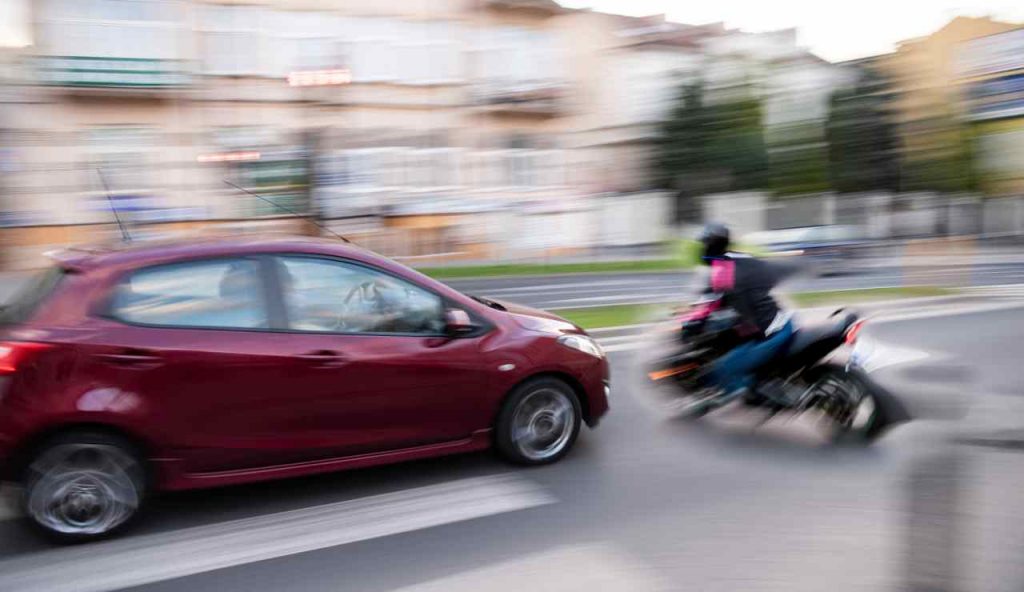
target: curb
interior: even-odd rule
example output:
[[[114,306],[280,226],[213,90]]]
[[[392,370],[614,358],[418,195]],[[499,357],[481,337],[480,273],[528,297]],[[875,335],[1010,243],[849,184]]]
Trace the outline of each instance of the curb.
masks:
[[[935,312],[933,308],[949,305],[974,303],[981,304],[996,304],[991,297],[981,295],[957,294],[958,295],[900,299],[868,302],[843,306],[796,307],[792,309],[796,312],[813,314],[830,313],[839,309],[845,309],[862,312],[866,314],[896,311],[906,308],[918,309],[926,305],[927,309],[913,311],[922,313]],[[619,333],[624,333],[646,329],[664,322],[664,321],[590,329],[587,333],[596,337],[612,337]],[[1003,301],[998,303],[1000,308],[1012,308],[1024,305],[1024,301],[1017,303]]]

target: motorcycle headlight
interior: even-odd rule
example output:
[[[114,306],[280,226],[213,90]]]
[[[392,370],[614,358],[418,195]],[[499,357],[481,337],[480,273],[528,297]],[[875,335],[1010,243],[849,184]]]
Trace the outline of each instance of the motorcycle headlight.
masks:
[[[599,344],[589,336],[574,334],[560,336],[557,341],[562,345],[593,356],[599,358],[605,358],[605,353]]]

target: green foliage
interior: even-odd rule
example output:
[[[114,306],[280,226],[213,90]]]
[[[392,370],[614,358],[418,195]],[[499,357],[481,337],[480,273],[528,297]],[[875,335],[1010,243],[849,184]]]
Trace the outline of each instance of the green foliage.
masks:
[[[771,176],[771,187],[777,195],[791,195],[823,192],[830,189],[830,185],[827,150],[821,126],[815,122],[805,124],[789,125],[773,130],[769,137],[769,157]]]
[[[866,66],[860,70],[858,79],[852,87],[839,90],[832,94],[826,128],[826,138],[828,142],[829,167],[832,186],[839,192],[854,192],[878,190],[896,190],[899,186],[899,161],[897,132],[889,111],[891,96],[887,80],[873,68]]]
[[[979,186],[974,164],[975,143],[966,127],[951,117],[927,122],[925,130],[917,133],[912,149],[908,151],[904,166],[901,186],[903,190],[950,192],[974,191]]]
[[[418,268],[418,271],[436,279],[450,279],[503,276],[544,275],[588,273],[610,273],[674,271],[684,269],[694,264],[674,258],[657,259],[585,262],[573,263],[538,263],[475,265]]]
[[[660,126],[655,145],[654,176],[660,187],[672,190],[683,196],[690,196],[708,192],[763,188],[767,181],[767,160],[762,127],[761,103],[748,92],[727,100],[709,102],[700,84],[686,84],[681,87],[675,104],[668,117]]]

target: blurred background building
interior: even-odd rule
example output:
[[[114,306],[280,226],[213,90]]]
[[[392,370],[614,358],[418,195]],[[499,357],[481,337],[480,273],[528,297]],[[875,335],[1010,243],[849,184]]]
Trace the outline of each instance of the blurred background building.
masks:
[[[963,44],[958,54],[957,71],[960,93],[965,99],[965,115],[971,130],[970,135],[975,139],[979,160],[979,183],[985,193],[995,195],[1021,195],[1024,191],[1024,27],[1000,27],[1001,31],[972,39]]]
[[[310,213],[361,244],[413,262],[497,260],[575,255],[616,256],[679,236],[680,225],[707,217],[725,218],[744,232],[844,222],[870,227],[874,237],[984,231],[983,195],[1008,197],[1003,207],[1018,212],[1024,164],[1020,160],[1021,28],[980,18],[957,18],[929,37],[904,42],[893,55],[831,65],[799,45],[795,29],[760,33],[675,23],[660,15],[638,18],[565,8],[553,0],[354,0],[350,1],[270,0],[249,4],[208,0],[37,0],[30,4],[31,46],[0,52],[0,157],[4,266],[29,266],[46,247],[111,235],[111,201],[141,236],[160,236],[211,226],[236,230],[312,232],[312,227],[290,212]],[[225,179],[261,194],[279,206],[231,189]],[[968,216],[971,222],[949,223],[949,210]],[[1024,218],[1006,232],[1021,233]]]

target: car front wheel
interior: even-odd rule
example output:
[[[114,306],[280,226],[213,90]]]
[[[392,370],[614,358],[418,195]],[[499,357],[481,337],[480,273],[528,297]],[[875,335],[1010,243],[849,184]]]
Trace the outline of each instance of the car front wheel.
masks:
[[[30,460],[25,472],[23,508],[30,521],[47,535],[61,542],[83,542],[108,535],[124,526],[139,511],[145,492],[144,470],[135,449],[124,439],[103,433],[74,432],[56,436],[40,447]]]
[[[577,438],[581,422],[581,412],[580,405],[573,390],[561,380],[546,377],[527,381],[516,388],[503,405],[496,424],[495,443],[502,456],[512,462],[525,465],[539,465],[553,463],[567,454]]]

